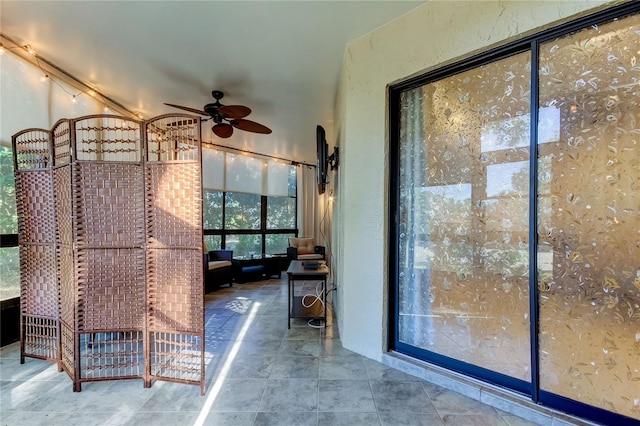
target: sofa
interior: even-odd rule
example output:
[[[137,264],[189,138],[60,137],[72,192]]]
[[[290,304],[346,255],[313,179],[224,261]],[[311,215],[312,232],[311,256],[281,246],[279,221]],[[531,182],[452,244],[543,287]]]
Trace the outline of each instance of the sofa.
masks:
[[[214,250],[204,253],[205,294],[217,289],[222,285],[227,284],[231,287],[233,283],[234,274],[234,270],[232,262],[233,256],[233,251],[229,250]]]
[[[325,260],[325,246],[320,246],[315,244],[314,238],[310,237],[300,237],[298,238],[289,238],[288,243],[289,247],[287,249],[287,256],[289,260]]]

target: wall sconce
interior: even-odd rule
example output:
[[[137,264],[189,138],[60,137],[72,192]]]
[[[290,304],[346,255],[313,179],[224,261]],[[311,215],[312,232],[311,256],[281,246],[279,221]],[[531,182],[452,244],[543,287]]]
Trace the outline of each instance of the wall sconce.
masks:
[[[333,153],[327,158],[329,164],[331,168],[331,170],[335,170],[339,165],[339,147],[335,146],[334,149]]]

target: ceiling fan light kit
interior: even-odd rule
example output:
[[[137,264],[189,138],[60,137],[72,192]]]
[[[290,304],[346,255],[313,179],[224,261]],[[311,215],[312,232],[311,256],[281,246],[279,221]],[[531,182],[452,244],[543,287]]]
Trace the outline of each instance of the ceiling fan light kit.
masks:
[[[262,134],[269,134],[273,131],[267,127],[259,123],[245,119],[252,111],[249,107],[241,105],[224,105],[219,102],[224,96],[224,92],[216,90],[211,92],[215,102],[207,104],[200,110],[175,104],[165,103],[165,105],[180,109],[200,115],[207,116],[215,123],[212,127],[213,133],[220,138],[227,138],[231,137],[235,128],[245,131]]]

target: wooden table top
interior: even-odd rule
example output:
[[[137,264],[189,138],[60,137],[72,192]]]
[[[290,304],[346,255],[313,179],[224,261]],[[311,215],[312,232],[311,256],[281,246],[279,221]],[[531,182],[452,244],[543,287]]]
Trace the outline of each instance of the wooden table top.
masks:
[[[292,260],[286,272],[290,275],[313,275],[328,274],[329,270],[326,264],[321,266],[317,269],[308,269],[303,267],[303,262],[307,263],[308,262],[314,262],[312,261]]]

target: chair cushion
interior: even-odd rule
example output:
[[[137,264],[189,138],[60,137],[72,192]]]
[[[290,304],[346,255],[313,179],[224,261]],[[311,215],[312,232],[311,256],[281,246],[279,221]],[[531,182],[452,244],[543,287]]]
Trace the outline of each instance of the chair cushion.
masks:
[[[298,255],[298,259],[301,260],[312,260],[319,259],[319,260],[323,259],[323,256],[320,254],[315,253],[313,254],[308,254]]]
[[[289,245],[297,248],[298,255],[299,259],[301,254],[302,255],[315,254],[315,242],[313,238],[309,237],[303,237],[299,238],[289,238]]]
[[[231,266],[232,266],[232,262],[230,261],[209,261],[208,264],[208,269],[211,270],[219,269],[224,267]]]

